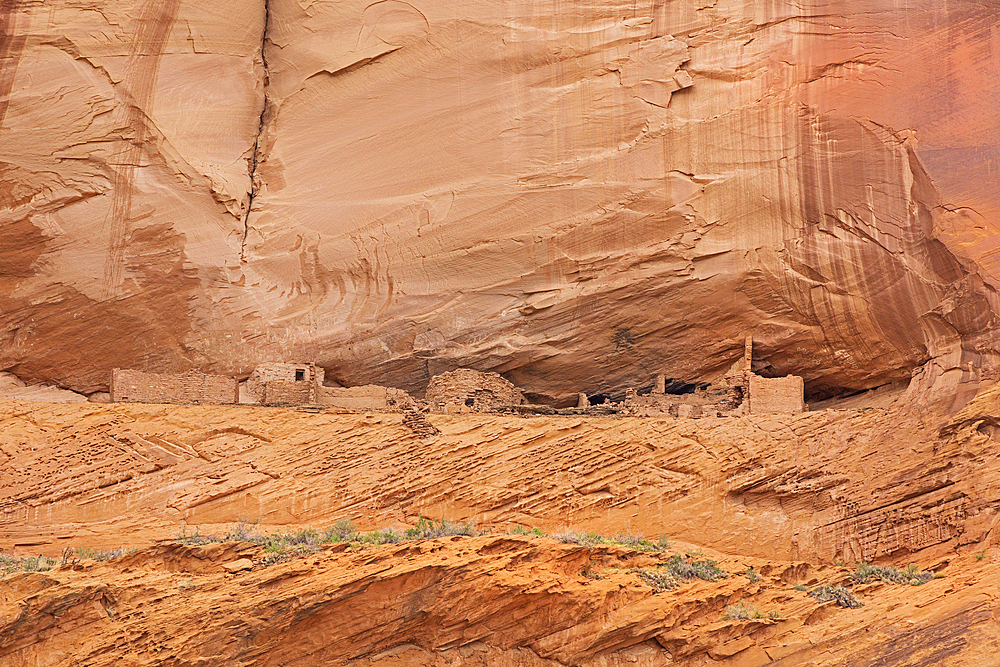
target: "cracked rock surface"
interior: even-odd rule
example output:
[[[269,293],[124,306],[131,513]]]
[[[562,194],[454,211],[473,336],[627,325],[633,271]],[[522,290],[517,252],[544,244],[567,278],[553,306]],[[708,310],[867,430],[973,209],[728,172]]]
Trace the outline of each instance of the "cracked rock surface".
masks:
[[[381,383],[420,393],[431,376],[463,365],[500,372],[541,401],[575,404],[577,393],[619,391],[660,373],[682,382],[710,382],[740,356],[744,334],[754,333],[762,374],[801,374],[816,397],[908,380],[915,367],[973,385],[996,374],[1000,205],[997,14],[988,2],[908,6],[887,0],[750,3],[745,0],[592,3],[308,0],[34,2],[11,0],[0,16],[0,370],[87,394],[105,390],[111,367],[246,374],[262,360],[314,360],[343,384]]]

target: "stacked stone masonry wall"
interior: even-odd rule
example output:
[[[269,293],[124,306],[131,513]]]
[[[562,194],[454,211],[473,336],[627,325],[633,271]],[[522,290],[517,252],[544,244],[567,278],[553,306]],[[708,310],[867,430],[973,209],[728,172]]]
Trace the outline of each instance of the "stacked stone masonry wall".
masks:
[[[785,413],[799,413],[804,411],[804,382],[802,377],[796,376],[788,376],[780,378],[766,378],[751,374],[750,381],[750,414]]]
[[[265,383],[261,402],[265,404],[274,405],[294,404],[295,405],[317,403],[314,385],[308,381],[301,381],[273,380]]]
[[[251,402],[274,403],[276,402],[265,396],[265,386],[273,382],[283,382],[322,386],[325,378],[325,369],[309,364],[275,363],[266,363],[256,367],[244,384],[244,389]],[[276,392],[285,390],[276,387],[272,390]],[[303,377],[297,380],[297,373]]]
[[[469,369],[460,369],[438,375],[432,378],[426,390],[425,399],[430,403],[445,407],[450,406],[465,406],[474,411],[490,411],[504,406],[519,405],[522,400],[521,392],[511,383],[498,374],[490,372],[481,372]]]
[[[223,376],[202,374],[194,371],[180,374],[157,374],[128,369],[114,369],[112,373],[111,388],[111,401],[116,402],[188,403],[207,403],[222,404],[238,402],[238,384],[235,379]]]

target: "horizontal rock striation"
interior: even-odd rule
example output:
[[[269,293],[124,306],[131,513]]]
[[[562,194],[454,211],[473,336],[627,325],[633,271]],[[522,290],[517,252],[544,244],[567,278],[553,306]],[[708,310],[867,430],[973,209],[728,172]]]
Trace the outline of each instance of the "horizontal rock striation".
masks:
[[[802,375],[813,398],[905,381],[917,365],[973,386],[995,372],[1000,183],[995,166],[998,134],[996,12],[988,3],[947,3],[918,8],[884,0],[791,2],[551,3],[476,4],[457,0],[309,2],[107,0],[96,4],[7,2],[0,20],[0,370],[86,393],[105,390],[113,366],[160,373],[195,370],[245,377],[259,362],[313,359],[341,384],[383,384],[420,393],[433,375],[464,366],[500,372],[539,401],[574,405],[576,394],[620,391],[658,373],[685,383],[711,382],[739,357],[745,333],[756,335],[759,373]]]
[[[117,547],[125,534],[136,540],[173,536],[183,523],[211,527],[240,520],[259,521],[262,526],[329,525],[347,516],[364,528],[412,524],[421,516],[474,520],[483,527],[537,526],[548,531],[583,529],[612,534],[626,528],[651,536],[667,534],[731,553],[791,560],[856,562],[916,553],[939,553],[991,542],[1000,502],[992,480],[1000,452],[996,440],[1000,385],[993,385],[953,418],[903,407],[703,419],[536,417],[426,415],[419,428],[401,414],[334,414],[261,407],[0,403],[0,543],[21,552],[54,554],[70,539],[88,546]]]

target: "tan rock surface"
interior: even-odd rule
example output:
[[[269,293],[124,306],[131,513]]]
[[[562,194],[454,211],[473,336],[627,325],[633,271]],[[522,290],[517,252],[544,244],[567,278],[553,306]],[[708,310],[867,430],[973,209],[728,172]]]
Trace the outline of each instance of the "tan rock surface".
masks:
[[[901,397],[891,406],[724,419],[598,419],[477,415],[429,415],[440,434],[418,439],[395,414],[330,414],[266,407],[0,403],[0,548],[7,554],[59,554],[68,546],[140,548],[105,564],[72,558],[53,570],[0,577],[0,665],[302,665],[325,664],[428,665],[797,665],[989,665],[997,650],[996,597],[1000,574],[994,534],[1000,500],[997,485],[1000,385],[992,385],[954,416],[909,406]],[[258,531],[327,526],[346,516],[363,528],[413,524],[420,515],[472,520],[495,534],[472,538],[453,537],[366,548],[332,545],[269,567],[264,547],[247,542],[184,546],[174,539],[193,532],[223,534],[240,521],[259,521]],[[915,563],[942,576],[918,587],[877,583],[854,587],[862,609],[821,606],[792,586],[847,583],[849,569],[832,565],[833,560]],[[698,547],[731,576],[658,593],[630,572]],[[543,538],[498,534],[515,525],[677,538],[669,554],[641,554],[620,546],[582,547]],[[727,606],[743,601],[780,619],[720,620]],[[757,583],[741,573],[751,566],[764,578]]]
[[[106,0],[96,4],[8,2],[0,21],[0,370],[87,393],[105,389],[110,367],[247,374],[261,361],[315,359],[341,384],[377,383],[420,393],[432,375],[461,366],[499,371],[540,399],[575,404],[577,393],[619,391],[657,373],[687,382],[712,380],[738,357],[744,334],[755,332],[763,372],[804,375],[811,396],[908,379],[912,369],[933,357],[936,371],[972,386],[995,369],[1000,184],[994,162],[998,139],[997,14],[990,3],[941,3],[917,7],[884,0],[753,3],[742,1],[652,3],[472,3],[458,1]]]
[[[758,559],[717,557],[730,576],[715,583],[698,581],[659,594],[626,570],[655,565],[659,559],[618,547],[589,548],[518,535],[430,540],[358,551],[341,544],[289,562],[247,572],[225,573],[219,563],[235,554],[259,559],[261,548],[233,543],[224,548],[158,545],[104,564],[85,561],[47,572],[9,576],[0,583],[0,665],[233,665],[518,665],[523,667],[571,665],[625,666],[700,665],[759,666],[876,664],[896,667],[925,665],[978,666],[992,663],[997,647],[996,600],[983,592],[1000,586],[996,551],[979,561],[972,554],[937,563],[939,578],[919,587],[872,584],[855,590],[864,607],[851,610],[817,602],[792,586],[843,581],[847,569]],[[777,615],[778,619],[722,620],[726,607],[741,601]],[[763,576],[754,584],[738,573],[751,566]]]
[[[67,542],[110,548],[174,536],[185,525],[226,532],[218,526],[246,519],[268,527],[329,525],[349,517],[365,528],[413,524],[419,516],[446,516],[504,529],[519,523],[552,531],[581,528],[611,534],[626,527],[650,536],[666,534],[734,554],[816,562],[869,560],[917,551],[945,552],[990,542],[1000,507],[1000,492],[996,490],[1000,385],[993,385],[953,418],[903,408],[810,412],[801,414],[698,419],[515,417],[484,415],[428,415],[441,434],[422,439],[405,426],[400,414],[333,414],[248,406],[51,405],[5,402],[0,407],[0,546],[20,552],[58,554]]]

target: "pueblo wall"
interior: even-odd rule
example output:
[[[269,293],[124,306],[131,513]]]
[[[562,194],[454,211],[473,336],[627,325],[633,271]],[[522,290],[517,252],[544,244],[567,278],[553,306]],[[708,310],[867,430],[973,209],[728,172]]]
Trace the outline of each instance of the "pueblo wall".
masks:
[[[485,373],[469,369],[461,369],[434,376],[428,385],[425,394],[426,401],[443,408],[451,405],[468,407],[475,411],[489,411],[505,406],[518,405],[522,402],[521,392],[511,383],[496,373]]]
[[[352,410],[394,410],[404,408],[412,404],[412,399],[407,392],[395,388],[372,385],[337,388],[329,387],[322,387],[321,392],[320,402],[326,406]]]
[[[312,404],[317,402],[316,389],[315,385],[310,381],[271,380],[265,383],[262,392],[261,403],[272,405]]]
[[[751,374],[749,384],[749,405],[751,414],[782,413],[796,413],[803,412],[805,408],[804,399],[804,387],[803,378],[795,376],[790,376],[778,378],[766,378]]]
[[[116,402],[183,403],[213,403],[217,404],[238,403],[238,384],[235,379],[216,375],[208,375],[192,371],[179,374],[156,374],[127,369],[113,369],[111,384],[111,401]]]
[[[323,368],[318,367],[314,364],[295,364],[275,362],[269,362],[256,367],[242,386],[246,402],[255,403],[294,403],[315,402],[318,392],[315,388],[323,385],[325,373]]]

